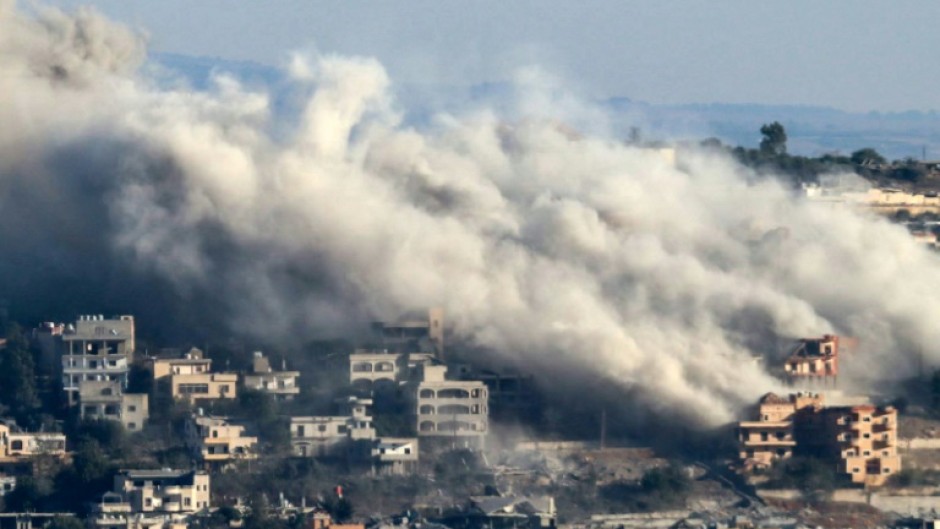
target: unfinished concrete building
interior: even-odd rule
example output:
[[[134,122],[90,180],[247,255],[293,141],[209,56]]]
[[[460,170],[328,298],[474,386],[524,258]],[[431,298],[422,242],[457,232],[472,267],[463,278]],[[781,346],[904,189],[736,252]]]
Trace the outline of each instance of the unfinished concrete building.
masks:
[[[119,382],[123,388],[127,387],[129,367],[135,348],[134,316],[124,315],[106,319],[101,315],[81,316],[77,322],[67,326],[61,336],[64,353],[61,360],[63,389],[67,393],[69,405],[75,405],[79,399],[79,386],[82,381],[96,381],[109,380]]]
[[[79,390],[80,402],[79,407],[81,419],[88,419],[113,420],[119,422],[129,431],[133,432],[141,430],[149,416],[149,398],[147,394],[128,394],[124,392],[120,383],[116,381],[105,380],[103,381],[81,381]]]
[[[799,341],[784,363],[785,372],[791,382],[834,384],[837,380],[839,368],[840,344],[840,337],[832,335],[825,335],[820,338],[804,339]]]
[[[429,366],[422,366],[421,382],[414,387],[414,396],[417,434],[422,438],[435,438],[447,440],[456,446],[482,447],[488,430],[488,390],[485,384],[479,381],[447,380],[447,366]]]
[[[825,407],[822,396],[810,393],[797,393],[785,398],[770,393],[760,399],[758,420],[741,422],[738,429],[741,465],[746,472],[768,468],[776,462],[797,455],[819,457],[831,462],[839,473],[855,484],[870,486],[882,486],[891,475],[901,471],[901,462],[897,450],[897,411],[892,407],[865,405]]]

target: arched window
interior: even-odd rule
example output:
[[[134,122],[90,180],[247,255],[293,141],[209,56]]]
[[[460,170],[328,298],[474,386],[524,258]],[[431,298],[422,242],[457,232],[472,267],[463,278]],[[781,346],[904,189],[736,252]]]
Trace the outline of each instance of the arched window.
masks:
[[[352,368],[353,372],[372,372],[373,368],[372,364],[367,362],[358,362],[354,364]]]
[[[465,405],[454,404],[456,405],[446,405],[438,407],[438,413],[442,415],[448,415],[469,414],[471,409]]]
[[[419,409],[419,414],[424,415],[434,414],[435,410],[434,406],[430,405],[422,405]]]
[[[438,392],[438,398],[470,398],[470,394],[467,390],[456,388],[450,388],[446,389],[443,389]]]
[[[375,367],[375,371],[382,372],[390,372],[394,371],[394,364],[390,362],[378,362]]]
[[[434,390],[428,389],[422,389],[419,393],[419,397],[422,398],[434,398],[435,396]]]
[[[435,426],[433,422],[431,421],[425,421],[420,424],[419,429],[420,431],[425,432],[431,432],[435,430]]]

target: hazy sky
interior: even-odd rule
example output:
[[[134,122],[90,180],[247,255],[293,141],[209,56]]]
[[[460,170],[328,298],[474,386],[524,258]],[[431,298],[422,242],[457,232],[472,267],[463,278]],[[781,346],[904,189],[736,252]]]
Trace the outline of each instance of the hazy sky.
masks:
[[[51,4],[69,7],[86,3],[149,33],[154,51],[282,64],[290,50],[315,49],[321,52],[372,56],[380,59],[397,83],[462,84],[507,80],[518,67],[536,64],[567,81],[574,89],[592,96],[623,96],[655,103],[715,102],[825,105],[854,111],[877,110],[887,111],[940,109],[940,3],[935,0],[885,1],[808,0],[767,2],[744,0],[718,2],[661,0],[644,2],[620,0],[577,1],[433,0],[422,1],[350,0],[337,1],[159,0],[57,0]]]

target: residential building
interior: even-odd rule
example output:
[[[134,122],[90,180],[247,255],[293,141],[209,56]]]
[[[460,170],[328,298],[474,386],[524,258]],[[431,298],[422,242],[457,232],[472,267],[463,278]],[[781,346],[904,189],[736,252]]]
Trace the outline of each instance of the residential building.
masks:
[[[758,420],[739,423],[740,456],[743,470],[750,471],[769,467],[777,461],[797,455],[820,457],[833,463],[840,474],[854,483],[869,486],[882,486],[890,476],[900,471],[901,463],[897,448],[897,411],[892,406],[882,407],[868,404],[862,405],[825,407],[822,395],[798,392],[785,399],[772,393],[761,397]]]
[[[190,526],[187,523],[188,514],[151,512],[147,513],[139,512],[132,512],[131,506],[122,495],[114,492],[106,492],[98,502],[91,505],[91,515],[87,520],[88,526],[94,529],[186,529]]]
[[[785,371],[791,381],[801,380],[808,381],[836,381],[838,374],[840,349],[839,344],[840,340],[838,336],[830,335],[825,335],[821,338],[809,339],[803,339],[790,354],[784,365]]]
[[[81,419],[104,419],[118,421],[129,431],[133,432],[141,430],[149,416],[149,403],[147,394],[129,394],[124,392],[120,382],[103,379],[102,381],[82,381],[79,385],[80,407],[79,405]]]
[[[376,475],[401,475],[410,474],[416,471],[419,455],[418,438],[398,438],[385,437],[373,439],[371,448],[372,472]]]
[[[300,374],[298,371],[276,371],[272,370],[268,359],[262,352],[258,351],[254,353],[252,373],[243,377],[245,387],[273,394],[279,400],[291,400],[300,392],[297,384],[297,380]]]
[[[340,416],[320,416],[292,417],[290,427],[292,449],[294,456],[305,457],[334,457],[342,455],[361,457],[360,446],[365,442],[369,442],[376,437],[369,408],[373,402],[369,399],[360,399],[352,397],[343,403]]]
[[[256,459],[258,438],[245,435],[245,426],[230,423],[226,417],[217,417],[194,414],[185,424],[185,433],[186,443],[196,458],[207,463],[225,463],[233,460]]]
[[[410,352],[432,352],[438,355],[443,355],[444,349],[444,313],[442,308],[433,308],[428,310],[426,314],[410,314],[393,322],[378,321],[372,324],[373,332],[382,347],[397,353]]]
[[[42,455],[64,456],[66,452],[66,436],[60,433],[44,432],[36,432],[32,433],[19,431],[14,425],[0,421],[0,461],[12,461]]]
[[[124,503],[128,504],[130,513],[151,513],[190,514],[210,509],[210,475],[204,471],[165,470],[122,470],[115,476],[113,492],[119,495]]]
[[[204,358],[203,352],[197,348],[191,348],[188,352],[180,354],[170,354],[160,355],[150,359],[154,381],[175,375],[196,375],[209,373],[211,369],[212,360],[208,358]]]
[[[797,411],[806,408],[819,409],[822,405],[822,398],[815,394],[805,393],[794,394],[787,397],[781,397],[773,393],[768,393],[759,400],[757,420],[740,422],[738,426],[739,444],[739,454],[743,467],[748,470],[766,469],[773,465],[775,461],[792,457],[796,442],[794,431],[794,417]]]
[[[387,350],[375,350],[359,349],[350,355],[350,383],[357,389],[364,393],[385,389],[390,389],[404,383],[420,380],[420,368],[425,365],[437,365],[441,363],[433,353],[391,353]]]
[[[127,315],[117,316],[110,319],[98,316],[81,316],[75,324],[69,324],[61,334],[64,353],[61,360],[63,388],[67,395],[70,406],[76,404],[79,399],[79,385],[81,381],[96,380],[107,380],[118,381],[123,388],[127,388],[129,365],[135,346],[134,317]]]
[[[415,400],[416,426],[419,437],[433,437],[449,439],[453,443],[458,443],[468,446],[481,446],[488,431],[488,390],[484,382],[463,380],[446,380],[447,366],[427,366],[421,368],[423,374],[421,382],[416,385],[414,392]]]
[[[890,406],[861,405],[832,407],[825,408],[817,413],[808,415],[806,419],[797,423],[796,435],[799,442],[807,448],[806,453],[836,461],[839,473],[850,476],[852,483],[870,486],[882,486],[892,475],[901,471],[901,459],[898,453],[897,410]]]
[[[237,389],[238,375],[234,373],[199,373],[197,374],[176,374],[170,375],[171,396],[175,399],[182,399],[194,402],[201,400],[232,399],[237,398]]]

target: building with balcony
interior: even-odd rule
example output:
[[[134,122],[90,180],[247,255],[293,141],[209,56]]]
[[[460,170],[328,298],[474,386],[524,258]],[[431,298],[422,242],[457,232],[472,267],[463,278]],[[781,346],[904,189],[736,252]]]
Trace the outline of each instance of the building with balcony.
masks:
[[[300,392],[297,384],[297,380],[300,374],[298,371],[288,371],[284,369],[280,371],[274,371],[271,367],[268,359],[261,351],[254,353],[252,369],[252,373],[244,376],[243,381],[245,387],[273,394],[279,400],[291,400]]]
[[[761,398],[758,420],[741,422],[738,429],[741,464],[745,472],[769,467],[777,461],[797,455],[817,457],[831,462],[842,476],[853,483],[868,486],[880,486],[901,469],[901,461],[897,449],[897,411],[892,407],[864,405],[825,407],[822,395],[807,393],[797,393],[785,398],[770,393]]]
[[[488,430],[488,389],[483,382],[467,380],[447,380],[447,366],[429,366],[422,366],[422,379],[414,388],[414,396],[417,432],[419,437],[446,439],[456,445],[481,447]]]
[[[836,382],[839,370],[840,344],[840,337],[832,335],[825,335],[820,338],[804,339],[799,341],[798,345],[792,350],[784,364],[784,371],[791,382]]]
[[[351,385],[362,393],[368,393],[385,389],[391,389],[403,384],[420,380],[421,368],[426,365],[439,365],[440,362],[433,353],[392,353],[387,350],[375,350],[359,349],[350,355],[350,368],[349,372]]]
[[[253,436],[245,436],[245,426],[231,423],[224,417],[217,417],[195,414],[186,421],[184,428],[185,441],[195,458],[206,463],[226,463],[234,460],[257,459],[258,438]]]
[[[123,389],[127,387],[129,367],[135,348],[134,316],[125,315],[107,319],[99,315],[81,316],[75,324],[68,325],[60,335],[63,353],[61,360],[63,389],[67,393],[69,405],[77,404],[79,397],[79,386],[82,381],[100,381],[109,380],[119,382]]]
[[[66,455],[66,436],[60,433],[44,432],[22,432],[11,423],[0,421],[0,461],[9,462],[43,455],[62,456]]]
[[[292,451],[296,457],[334,457],[343,456],[359,458],[368,450],[367,445],[376,437],[370,410],[371,400],[352,397],[342,403],[340,416],[315,416],[291,417],[290,431]]]
[[[125,394],[121,385],[118,381],[104,380],[106,381],[83,381],[79,383],[80,415],[82,419],[102,419],[118,421],[129,431],[133,432],[141,430],[149,416],[149,398],[147,394]]]
[[[419,457],[418,438],[398,438],[385,437],[373,439],[370,453],[373,475],[404,475],[416,472]]]
[[[212,360],[208,358],[204,358],[203,352],[197,348],[192,348],[184,353],[172,353],[159,355],[150,359],[152,373],[155,381],[160,380],[173,375],[197,375],[209,373],[211,369]]]
[[[122,470],[114,478],[113,493],[119,496],[123,503],[128,505],[128,513],[161,513],[171,515],[185,515],[208,510],[210,506],[210,476],[204,471],[165,470]]]
[[[170,386],[171,394],[174,399],[186,400],[192,403],[203,400],[233,399],[237,397],[237,389],[238,375],[234,373],[200,373],[196,374],[176,374],[170,375]]]

